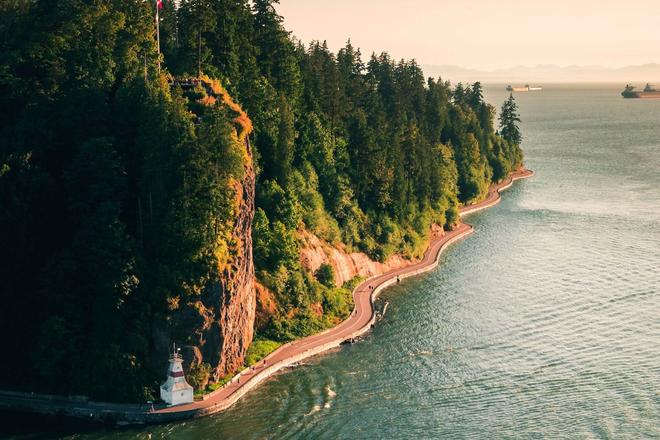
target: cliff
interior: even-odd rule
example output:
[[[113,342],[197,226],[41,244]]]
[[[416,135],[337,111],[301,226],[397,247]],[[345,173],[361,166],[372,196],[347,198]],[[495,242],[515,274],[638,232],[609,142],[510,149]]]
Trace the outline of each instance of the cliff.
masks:
[[[302,231],[300,237],[303,244],[300,255],[302,266],[313,273],[323,264],[328,264],[332,266],[335,278],[335,284],[339,287],[356,276],[369,277],[382,274],[391,270],[407,266],[416,262],[416,260],[406,258],[398,254],[392,255],[384,262],[373,261],[363,252],[348,252],[342,244],[334,246],[307,231]],[[444,231],[436,225],[432,226],[431,237],[436,238],[444,235]]]
[[[243,365],[246,352],[253,339],[256,300],[254,285],[254,268],[252,250],[252,221],[255,210],[254,204],[255,196],[255,174],[251,159],[246,166],[245,178],[238,189],[240,204],[239,214],[235,220],[233,237],[238,244],[238,253],[235,257],[233,265],[225,268],[220,285],[211,291],[214,293],[210,296],[213,306],[220,306],[219,320],[215,321],[210,334],[219,338],[219,344],[208,347],[209,357],[215,367],[214,378],[216,380],[227,373],[235,370]],[[245,144],[248,155],[252,157],[249,141],[246,136]]]
[[[230,180],[229,192],[233,192],[233,205],[234,213],[228,226],[229,236],[219,237],[216,253],[219,257],[217,279],[212,279],[205,285],[196,301],[189,301],[176,314],[172,339],[186,342],[183,352],[187,376],[196,376],[197,388],[204,388],[209,380],[216,381],[229,373],[235,372],[243,365],[246,352],[253,339],[256,301],[254,282],[254,268],[252,248],[252,222],[255,211],[255,173],[249,135],[252,129],[251,121],[238,105],[231,98],[218,81],[203,76],[203,84],[209,94],[199,101],[207,106],[223,105],[232,113],[235,131],[232,135],[234,146],[243,156],[243,171],[241,180]]]
[[[256,300],[254,284],[254,268],[252,254],[251,224],[254,213],[255,174],[251,162],[246,168],[245,179],[236,187],[237,197],[240,201],[231,239],[235,244],[235,254],[229,264],[225,265],[219,279],[207,286],[199,301],[187,304],[186,313],[191,314],[193,324],[189,331],[193,338],[192,351],[197,353],[191,361],[190,370],[203,362],[210,364],[212,381],[218,380],[227,374],[235,371],[243,365],[246,352],[253,339]],[[245,147],[249,150],[249,143],[246,139]]]

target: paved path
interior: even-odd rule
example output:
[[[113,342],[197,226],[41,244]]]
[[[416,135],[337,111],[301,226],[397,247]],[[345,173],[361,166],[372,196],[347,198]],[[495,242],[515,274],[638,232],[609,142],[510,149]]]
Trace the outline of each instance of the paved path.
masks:
[[[233,404],[248,391],[280,369],[327,350],[340,345],[344,341],[351,340],[367,332],[374,323],[376,315],[373,305],[374,298],[385,288],[401,279],[419,274],[431,270],[437,266],[440,253],[452,243],[472,233],[474,228],[462,222],[455,229],[432,241],[423,257],[420,261],[366,280],[353,291],[355,307],[350,317],[335,327],[320,333],[284,345],[253,367],[245,370],[238,375],[226,386],[208,395],[202,400],[188,404],[171,407],[157,406],[153,409],[144,405],[124,405],[87,402],[72,402],[68,400],[43,399],[38,396],[21,393],[0,393],[0,406],[30,406],[32,410],[43,412],[61,412],[71,415],[113,420],[128,423],[142,423],[157,422],[201,416],[224,410]],[[501,191],[511,186],[513,181],[532,176],[532,171],[521,170],[511,174],[509,178],[499,184],[491,186],[487,198],[479,203],[460,208],[460,215],[464,216],[492,206],[499,202]],[[51,411],[42,411],[45,407]]]

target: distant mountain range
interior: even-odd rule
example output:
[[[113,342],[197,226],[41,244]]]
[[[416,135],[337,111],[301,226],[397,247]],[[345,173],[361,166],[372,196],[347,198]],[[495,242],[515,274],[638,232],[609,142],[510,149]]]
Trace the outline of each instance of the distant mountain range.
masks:
[[[653,83],[660,83],[660,64],[653,63],[649,64],[611,68],[599,66],[563,66],[553,65],[519,66],[489,71],[465,68],[451,65],[422,65],[426,76],[441,77],[454,83],[459,82],[476,82],[474,81],[520,84],[547,82],[561,82],[565,83],[576,82],[588,82]]]

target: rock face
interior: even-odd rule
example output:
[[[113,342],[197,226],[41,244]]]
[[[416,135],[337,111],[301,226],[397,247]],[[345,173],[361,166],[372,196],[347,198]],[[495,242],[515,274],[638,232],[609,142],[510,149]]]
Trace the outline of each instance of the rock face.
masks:
[[[335,279],[335,285],[340,286],[356,276],[370,277],[412,264],[415,260],[405,258],[400,255],[393,255],[383,263],[372,260],[366,254],[358,252],[347,252],[344,245],[332,245],[306,230],[302,230],[298,233],[302,244],[300,254],[301,263],[305,269],[313,273],[323,264],[328,264],[332,266]],[[265,328],[268,324],[270,319],[278,314],[277,296],[263,285],[256,283],[256,311],[255,328],[259,330]],[[444,230],[439,225],[433,225],[429,235],[432,240],[444,235]],[[312,311],[320,316],[323,312],[321,304],[311,304]]]
[[[228,225],[229,237],[223,236],[219,247],[218,276],[208,280],[201,286],[199,298],[177,307],[170,325],[172,339],[186,343],[182,352],[184,356],[184,368],[187,375],[195,381],[197,388],[204,388],[209,380],[217,381],[227,374],[235,372],[244,364],[244,358],[253,339],[256,303],[252,242],[252,223],[255,211],[255,173],[249,135],[252,130],[252,124],[248,116],[227,92],[219,81],[203,75],[198,81],[206,95],[198,103],[207,106],[222,105],[229,111],[235,130],[234,147],[242,151],[244,170],[242,180],[231,180],[234,198],[232,224]]]
[[[252,222],[255,211],[255,174],[252,163],[252,154],[249,141],[246,137],[245,144],[250,159],[246,167],[245,176],[240,188],[241,208],[235,222],[233,236],[239,244],[240,253],[236,258],[233,265],[226,269],[221,284],[219,294],[213,297],[213,302],[220,305],[219,319],[217,325],[220,341],[219,350],[212,347],[206,351],[213,361],[212,365],[215,369],[214,380],[231,371],[235,371],[242,366],[247,350],[253,339],[256,302],[254,283],[255,278],[254,273],[252,242]]]
[[[387,272],[394,269],[406,266],[415,262],[398,255],[394,255],[390,257],[383,263],[372,260],[365,254],[357,252],[349,253],[340,245],[335,247],[324,241],[308,231],[301,231],[301,237],[303,244],[301,255],[301,261],[304,267],[313,273],[323,264],[330,264],[333,268],[336,286],[340,286],[357,275],[365,277],[369,277]],[[445,233],[441,228],[434,226],[431,236],[435,238]]]
[[[199,300],[183,305],[176,317],[176,329],[173,335],[174,340],[187,341],[187,345],[182,351],[185,361],[185,369],[188,374],[204,363],[210,364],[210,379],[215,381],[242,367],[247,350],[253,339],[256,302],[254,282],[254,270],[252,250],[252,223],[254,211],[255,176],[250,145],[246,136],[245,146],[249,160],[246,161],[244,177],[242,182],[238,182],[235,188],[238,204],[237,215],[234,220],[232,238],[234,253],[229,263],[224,267],[218,280],[210,282],[203,290]]]

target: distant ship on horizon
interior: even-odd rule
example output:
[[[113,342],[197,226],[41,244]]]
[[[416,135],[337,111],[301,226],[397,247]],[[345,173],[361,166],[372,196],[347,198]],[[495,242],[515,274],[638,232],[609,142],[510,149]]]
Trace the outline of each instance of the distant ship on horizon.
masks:
[[[643,91],[635,91],[635,86],[627,84],[624,90],[621,94],[624,98],[631,98],[654,99],[660,99],[660,90],[655,89],[654,85],[647,83]]]
[[[514,92],[525,92],[538,91],[542,91],[543,89],[541,86],[533,87],[526,85],[522,87],[514,87],[510,85],[509,84],[506,88],[507,91]]]

